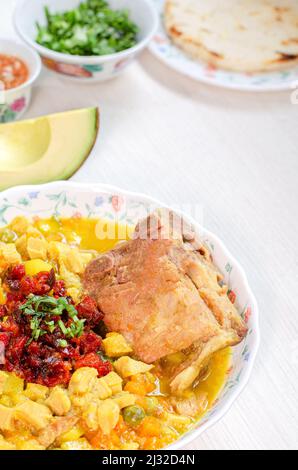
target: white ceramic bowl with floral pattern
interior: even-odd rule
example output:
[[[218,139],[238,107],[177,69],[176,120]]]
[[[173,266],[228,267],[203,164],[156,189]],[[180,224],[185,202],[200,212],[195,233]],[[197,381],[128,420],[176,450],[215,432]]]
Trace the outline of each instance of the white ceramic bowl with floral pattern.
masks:
[[[127,9],[130,14],[130,18],[139,26],[138,40],[137,44],[133,47],[118,53],[100,56],[78,56],[67,54],[59,53],[39,45],[35,40],[37,32],[36,22],[45,25],[45,20],[44,7],[49,5],[51,12],[60,12],[69,10],[77,7],[82,0],[23,0],[17,7],[14,13],[14,23],[16,31],[25,42],[39,53],[45,66],[51,70],[61,75],[81,82],[88,83],[104,81],[115,77],[125,70],[137,56],[147,45],[157,30],[158,22],[158,16],[151,0],[108,0],[112,9]]]
[[[29,70],[29,79],[24,83],[18,87],[6,90],[3,89],[0,82],[0,123],[4,123],[17,120],[24,114],[28,107],[31,99],[31,91],[33,83],[36,81],[41,71],[41,62],[40,58],[36,52],[25,45],[15,41],[6,39],[0,39],[0,54],[17,57],[23,60]]]
[[[101,184],[84,184],[69,182],[55,182],[49,184],[33,186],[24,186],[16,187],[0,193],[0,227],[6,224],[18,215],[24,215],[31,218],[43,218],[52,216],[102,218],[113,221],[118,221],[122,224],[134,225],[153,210],[159,207],[165,207],[162,203],[142,194],[130,192],[114,187]],[[246,337],[238,346],[233,348],[231,363],[224,386],[214,405],[194,428],[168,448],[177,449],[185,446],[220,419],[228,410],[245,386],[251,373],[258,348],[259,339],[258,307],[254,296],[249,286],[247,278],[242,268],[217,236],[207,230],[187,215],[180,213],[186,221],[192,223],[195,229],[212,252],[213,259],[222,272],[241,314],[248,326],[248,333]]]

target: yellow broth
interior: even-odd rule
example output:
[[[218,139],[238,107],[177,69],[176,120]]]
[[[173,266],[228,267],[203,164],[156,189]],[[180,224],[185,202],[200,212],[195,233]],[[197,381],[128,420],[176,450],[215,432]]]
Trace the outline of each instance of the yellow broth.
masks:
[[[53,218],[49,219],[41,219],[36,221],[35,225],[44,235],[48,239],[53,239],[57,238],[62,240],[64,239],[67,243],[76,245],[85,250],[95,250],[102,253],[112,249],[120,240],[128,240],[133,232],[134,228],[105,220],[78,218],[60,219]],[[98,238],[101,233],[109,235],[103,239]]]

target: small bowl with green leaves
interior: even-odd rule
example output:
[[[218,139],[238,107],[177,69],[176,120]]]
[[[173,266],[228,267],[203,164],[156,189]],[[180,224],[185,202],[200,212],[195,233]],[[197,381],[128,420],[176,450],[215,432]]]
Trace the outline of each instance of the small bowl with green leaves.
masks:
[[[39,53],[45,66],[53,71],[78,81],[89,82],[103,81],[115,77],[125,69],[147,45],[156,31],[158,20],[156,10],[151,0],[23,0],[18,5],[14,14],[14,24],[17,32],[22,39]]]

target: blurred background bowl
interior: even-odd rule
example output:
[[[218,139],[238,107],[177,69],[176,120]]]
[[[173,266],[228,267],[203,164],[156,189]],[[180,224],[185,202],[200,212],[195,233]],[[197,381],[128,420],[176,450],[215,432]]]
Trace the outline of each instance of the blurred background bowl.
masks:
[[[158,18],[156,10],[153,3],[149,0],[109,0],[109,4],[112,9],[125,9],[129,10],[131,20],[136,23],[139,28],[138,41],[135,46],[120,52],[108,55],[96,56],[78,56],[56,52],[40,45],[35,41],[37,34],[36,22],[42,25],[46,25],[46,19],[44,11],[44,6],[49,6],[51,12],[63,12],[77,7],[83,0],[23,0],[16,8],[14,14],[14,26],[19,36],[40,55],[44,65],[55,72],[77,81],[86,82],[95,82],[107,80],[116,76],[123,72],[127,67],[147,45],[157,30],[158,22]]]
[[[39,76],[41,69],[41,61],[39,55],[33,50],[27,46],[16,41],[0,38],[0,54],[11,56],[14,56],[20,59],[27,65],[29,72],[29,76],[28,80],[18,87],[5,90],[0,86],[0,123],[4,123],[14,121],[20,118],[25,112],[29,105],[31,98],[31,89],[33,84]]]

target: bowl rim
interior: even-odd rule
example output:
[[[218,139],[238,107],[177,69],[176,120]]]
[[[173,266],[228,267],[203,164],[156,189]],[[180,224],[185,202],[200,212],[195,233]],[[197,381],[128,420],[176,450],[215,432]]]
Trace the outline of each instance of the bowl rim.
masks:
[[[33,185],[28,185],[16,186],[0,192],[0,200],[13,194],[34,191],[41,191],[51,190],[56,187],[67,186],[71,191],[84,190],[90,193],[98,191],[130,197],[161,207],[174,210],[175,213],[181,216],[195,227],[199,231],[203,231],[204,235],[211,236],[220,249],[231,261],[235,265],[242,279],[244,287],[247,292],[252,310],[254,313],[251,318],[253,323],[254,337],[251,350],[250,359],[246,366],[236,387],[231,391],[230,395],[225,404],[202,425],[198,421],[198,426],[192,429],[172,444],[166,447],[167,450],[178,450],[190,443],[201,435],[206,430],[210,428],[218,422],[228,411],[245,388],[250,378],[255,362],[260,342],[259,310],[257,301],[253,293],[244,270],[241,265],[234,257],[219,237],[211,231],[207,229],[190,216],[181,211],[174,209],[155,198],[140,192],[136,192],[120,188],[116,186],[102,183],[83,183],[71,181],[56,181],[48,183]]]
[[[37,52],[22,42],[12,39],[8,38],[0,37],[0,44],[10,43],[12,46],[16,46],[23,49],[33,57],[35,63],[34,68],[30,78],[22,84],[17,87],[5,90],[0,90],[0,93],[4,93],[6,95],[14,94],[14,93],[26,88],[32,85],[36,81],[39,76],[41,72],[42,66],[41,59]],[[22,54],[17,53],[15,57],[20,57],[26,64],[26,59],[23,58]]]
[[[19,37],[27,44],[37,51],[41,56],[65,63],[94,65],[124,58],[141,50],[149,43],[158,29],[159,21],[157,10],[151,0],[139,0],[139,7],[142,7],[141,2],[147,5],[151,13],[152,19],[151,27],[149,33],[140,41],[132,47],[116,53],[106,55],[86,56],[81,56],[68,54],[57,52],[40,45],[23,32],[19,24],[19,17],[25,5],[27,0],[23,0],[16,5],[13,14],[13,26]]]

